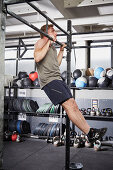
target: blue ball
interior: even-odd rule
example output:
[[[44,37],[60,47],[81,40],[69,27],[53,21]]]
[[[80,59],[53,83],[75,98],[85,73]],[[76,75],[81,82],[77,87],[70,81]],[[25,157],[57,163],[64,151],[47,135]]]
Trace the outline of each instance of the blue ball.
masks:
[[[77,78],[75,83],[76,85],[76,87],[81,88],[88,86],[87,85],[87,79],[84,77],[81,77]]]
[[[100,78],[105,76],[105,70],[101,67],[97,67],[94,71],[94,75],[97,79],[101,79]]]

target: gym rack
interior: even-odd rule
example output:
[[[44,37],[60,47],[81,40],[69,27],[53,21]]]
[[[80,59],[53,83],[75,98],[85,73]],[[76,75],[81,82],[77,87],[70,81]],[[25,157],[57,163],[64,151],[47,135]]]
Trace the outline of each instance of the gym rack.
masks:
[[[35,6],[30,2],[26,1],[23,2],[26,2],[33,8],[46,18],[46,23],[48,26],[48,20],[63,32],[64,32],[67,37],[67,46],[65,47],[67,50],[67,83],[70,87],[71,73],[71,47],[72,49],[71,44],[72,44],[71,33],[71,20],[68,20],[67,23],[67,32],[60,27],[53,21],[42,12]],[[20,3],[23,1],[18,0],[16,1],[14,1],[14,3],[12,1],[8,3],[9,2],[5,1],[4,2],[6,6],[6,7],[5,11],[3,8],[3,11],[7,14],[8,14],[25,24],[33,29],[38,32],[42,34],[48,38],[48,39],[53,40],[53,38],[51,37],[46,33],[42,31],[30,23],[28,22],[24,19],[20,17],[11,11],[7,9],[7,5],[8,5],[16,3]],[[70,121],[67,115],[66,118],[66,144],[65,161],[65,170],[69,170],[70,168]],[[57,42],[55,43],[61,46],[63,44],[58,41],[54,41]]]

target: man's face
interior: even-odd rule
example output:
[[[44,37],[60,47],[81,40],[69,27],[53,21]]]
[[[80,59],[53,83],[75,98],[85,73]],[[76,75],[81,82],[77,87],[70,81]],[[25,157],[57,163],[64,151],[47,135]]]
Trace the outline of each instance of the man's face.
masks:
[[[52,37],[54,37],[55,41],[57,38],[57,34],[54,28],[52,27],[51,26],[48,30],[48,34]]]

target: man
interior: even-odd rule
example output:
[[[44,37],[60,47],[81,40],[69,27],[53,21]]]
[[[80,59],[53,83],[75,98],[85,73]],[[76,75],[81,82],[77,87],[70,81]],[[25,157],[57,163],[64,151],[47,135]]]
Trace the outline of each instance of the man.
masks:
[[[52,24],[51,24],[49,25],[48,26],[48,35],[52,37],[53,39],[54,40],[52,41],[50,40],[42,34],[40,34],[41,37],[42,38],[38,40],[35,45],[34,56],[35,61],[37,65],[38,75],[39,73],[40,85],[41,87],[45,92],[54,105],[61,104],[64,109],[68,115],[69,119],[83,132],[88,135],[89,142],[94,142],[99,139],[106,133],[107,129],[107,128],[98,129],[90,128],[90,127],[79,110],[79,109],[70,91],[70,90],[64,81],[61,79],[59,67],[62,61],[63,54],[64,48],[67,45],[63,44],[60,48],[60,52],[59,50],[58,56],[55,48],[53,45],[53,41],[57,40],[57,34],[55,30],[54,29]],[[42,32],[46,32],[46,25],[45,25],[41,27]]]

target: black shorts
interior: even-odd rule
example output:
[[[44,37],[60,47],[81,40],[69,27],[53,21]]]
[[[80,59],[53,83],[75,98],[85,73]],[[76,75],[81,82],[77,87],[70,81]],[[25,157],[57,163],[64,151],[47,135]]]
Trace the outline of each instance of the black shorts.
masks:
[[[54,80],[52,81],[43,87],[43,89],[51,101],[54,105],[61,104],[67,100],[71,98],[72,98],[72,96],[71,92],[69,88],[65,82],[61,80]]]

